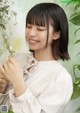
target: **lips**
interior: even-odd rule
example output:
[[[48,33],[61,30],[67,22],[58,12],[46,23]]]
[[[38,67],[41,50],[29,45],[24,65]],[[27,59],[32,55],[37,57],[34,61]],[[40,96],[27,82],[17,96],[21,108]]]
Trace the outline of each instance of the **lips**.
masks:
[[[33,39],[29,39],[29,41],[32,45],[33,44],[40,41]]]

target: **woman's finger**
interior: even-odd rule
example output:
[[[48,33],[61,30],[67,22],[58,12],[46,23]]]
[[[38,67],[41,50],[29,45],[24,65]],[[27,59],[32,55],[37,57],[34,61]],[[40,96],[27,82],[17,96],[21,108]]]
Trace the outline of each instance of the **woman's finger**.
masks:
[[[5,80],[0,78],[0,88],[4,88],[8,85],[8,81]]]
[[[4,70],[3,66],[0,66],[0,73],[3,74],[4,72]]]
[[[4,70],[7,70],[8,68],[7,61],[3,66]]]
[[[2,83],[7,84],[8,82],[8,80],[1,78],[0,79],[0,83],[1,83],[4,84]]]
[[[13,64],[14,64],[15,59],[13,57],[9,56],[8,61]]]

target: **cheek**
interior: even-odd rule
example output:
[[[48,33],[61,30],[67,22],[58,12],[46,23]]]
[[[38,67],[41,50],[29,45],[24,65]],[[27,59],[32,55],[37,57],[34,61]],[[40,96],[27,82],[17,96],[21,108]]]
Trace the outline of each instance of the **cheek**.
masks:
[[[40,34],[39,35],[42,41],[46,42],[47,40],[47,34],[48,33],[44,32]]]
[[[43,36],[41,39],[41,43],[44,47],[45,46],[47,41],[47,37]]]
[[[48,41],[50,44],[53,42],[53,30],[52,28],[49,32],[49,36]]]
[[[26,40],[28,40],[29,32],[27,29],[25,32],[25,36]]]
[[[29,31],[26,29],[25,34],[27,36]]]

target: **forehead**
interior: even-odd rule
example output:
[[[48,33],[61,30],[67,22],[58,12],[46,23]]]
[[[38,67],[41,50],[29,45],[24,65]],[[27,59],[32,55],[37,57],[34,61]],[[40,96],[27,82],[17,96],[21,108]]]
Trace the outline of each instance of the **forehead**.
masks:
[[[37,15],[33,14],[35,15],[28,15],[26,19],[26,25],[27,27],[27,23],[40,26],[44,26],[48,28],[49,28],[49,25],[55,26],[52,24],[54,24],[53,19],[52,21],[51,17],[48,16],[48,17],[45,15],[43,15],[43,16],[39,14]]]
[[[26,19],[26,23],[34,24],[37,25],[42,26],[46,26],[47,20],[46,16],[43,14],[37,14],[33,13],[35,14],[28,14]]]

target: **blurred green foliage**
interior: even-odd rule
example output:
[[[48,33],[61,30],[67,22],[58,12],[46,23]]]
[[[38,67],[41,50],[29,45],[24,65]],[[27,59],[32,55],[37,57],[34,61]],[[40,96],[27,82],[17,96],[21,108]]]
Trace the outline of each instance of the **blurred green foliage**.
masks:
[[[9,52],[11,56],[12,55],[14,51],[13,52],[11,45],[10,44],[10,40],[11,36],[10,38],[7,32],[7,27],[9,23],[12,18],[12,17],[17,15],[16,12],[12,11],[10,8],[10,6],[8,0],[0,0],[0,32],[1,30],[0,35],[1,39],[2,37],[3,45],[2,43],[3,47],[2,45],[0,49],[0,54],[1,56],[4,52],[5,50],[6,52],[6,48]],[[0,42],[0,44],[1,44],[1,43]]]
[[[73,15],[72,13],[69,19],[69,21],[78,27],[74,33],[74,35],[78,32],[80,32],[79,29],[80,31],[80,0],[61,0],[61,2],[67,4],[68,5],[72,4],[74,9]],[[75,80],[74,80],[73,84],[74,88],[73,91],[72,99],[78,99],[76,98],[80,97],[80,74],[79,72],[79,75],[77,75],[77,71],[79,71],[80,72],[80,63],[79,64],[75,63],[77,64],[73,65],[73,72]],[[74,45],[77,44],[77,46],[80,42],[80,38],[78,39],[74,42]],[[80,106],[76,111],[76,112],[79,111],[80,111]],[[80,55],[80,51],[76,54],[79,55]]]

